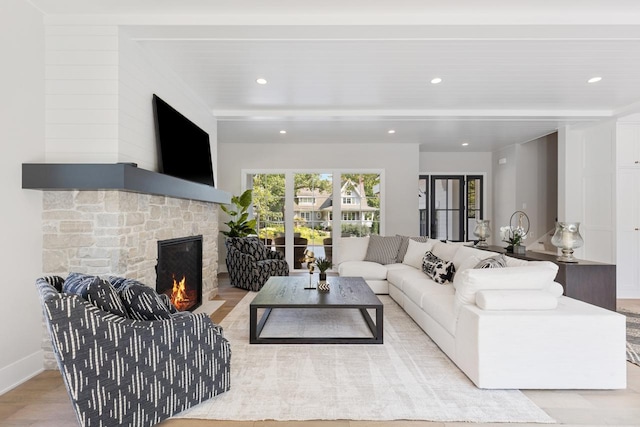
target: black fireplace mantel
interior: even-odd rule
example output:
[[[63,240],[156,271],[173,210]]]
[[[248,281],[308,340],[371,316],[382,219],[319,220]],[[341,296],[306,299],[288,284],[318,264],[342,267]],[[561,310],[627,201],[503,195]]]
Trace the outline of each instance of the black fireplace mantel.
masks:
[[[107,164],[83,164],[23,163],[22,168],[22,188],[52,191],[63,190],[115,190],[171,197],[222,204],[229,204],[231,200],[231,194],[207,185],[188,181],[159,173],[139,168],[132,164],[125,163]]]

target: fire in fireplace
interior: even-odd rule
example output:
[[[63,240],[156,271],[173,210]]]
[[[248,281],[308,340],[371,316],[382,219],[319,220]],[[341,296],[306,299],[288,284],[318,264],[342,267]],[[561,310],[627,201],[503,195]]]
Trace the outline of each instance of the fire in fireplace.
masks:
[[[179,311],[193,310],[202,304],[202,235],[189,237],[158,241],[158,257],[156,269],[157,276],[156,285],[156,292],[168,295],[175,306]]]

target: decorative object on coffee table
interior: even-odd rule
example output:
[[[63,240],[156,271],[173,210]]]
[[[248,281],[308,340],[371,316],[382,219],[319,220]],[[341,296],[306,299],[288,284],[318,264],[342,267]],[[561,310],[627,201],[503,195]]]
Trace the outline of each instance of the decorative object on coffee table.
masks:
[[[522,211],[515,211],[510,218],[509,226],[503,227],[500,228],[501,236],[503,241],[509,244],[505,250],[510,253],[521,254],[526,254],[526,247],[522,244],[522,240],[526,239],[530,229],[530,221],[527,215]]]
[[[327,281],[326,271],[332,267],[332,263],[330,259],[326,258],[318,258],[315,263],[320,272],[319,274],[318,291],[328,292],[330,289],[329,283]]]
[[[304,255],[304,260],[307,265],[309,272],[309,282],[308,287],[305,287],[305,289],[317,289],[313,282],[313,273],[315,269],[316,264],[316,259],[313,251],[306,249]]]
[[[484,248],[488,247],[487,241],[485,240],[491,236],[490,220],[484,220],[480,219],[476,221],[476,225],[473,234],[480,240],[474,245],[475,247]]]
[[[579,222],[557,222],[555,232],[551,240],[553,245],[561,249],[563,255],[557,257],[557,261],[569,263],[574,263],[578,261],[573,255],[574,249],[581,247],[584,242],[579,232]]]

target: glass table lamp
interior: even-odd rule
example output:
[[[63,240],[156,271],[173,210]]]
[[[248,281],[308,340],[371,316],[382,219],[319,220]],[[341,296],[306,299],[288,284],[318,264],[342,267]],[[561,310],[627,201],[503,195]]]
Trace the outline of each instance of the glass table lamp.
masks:
[[[555,232],[550,242],[555,246],[561,249],[562,255],[556,258],[559,262],[573,263],[578,261],[573,255],[574,249],[581,247],[584,242],[579,232],[579,222],[557,222]]]

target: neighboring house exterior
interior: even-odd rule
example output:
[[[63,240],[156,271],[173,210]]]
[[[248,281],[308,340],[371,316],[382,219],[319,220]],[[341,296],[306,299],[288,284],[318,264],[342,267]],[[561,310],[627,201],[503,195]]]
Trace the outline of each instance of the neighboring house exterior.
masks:
[[[294,219],[297,223],[305,225],[312,228],[318,226],[325,229],[331,226],[331,222],[333,218],[333,195],[323,191],[313,190],[305,188],[297,191],[294,206]],[[375,220],[375,214],[379,209],[368,205],[363,182],[355,183],[348,179],[341,187],[340,194],[341,224],[347,224],[362,225],[370,228]]]

